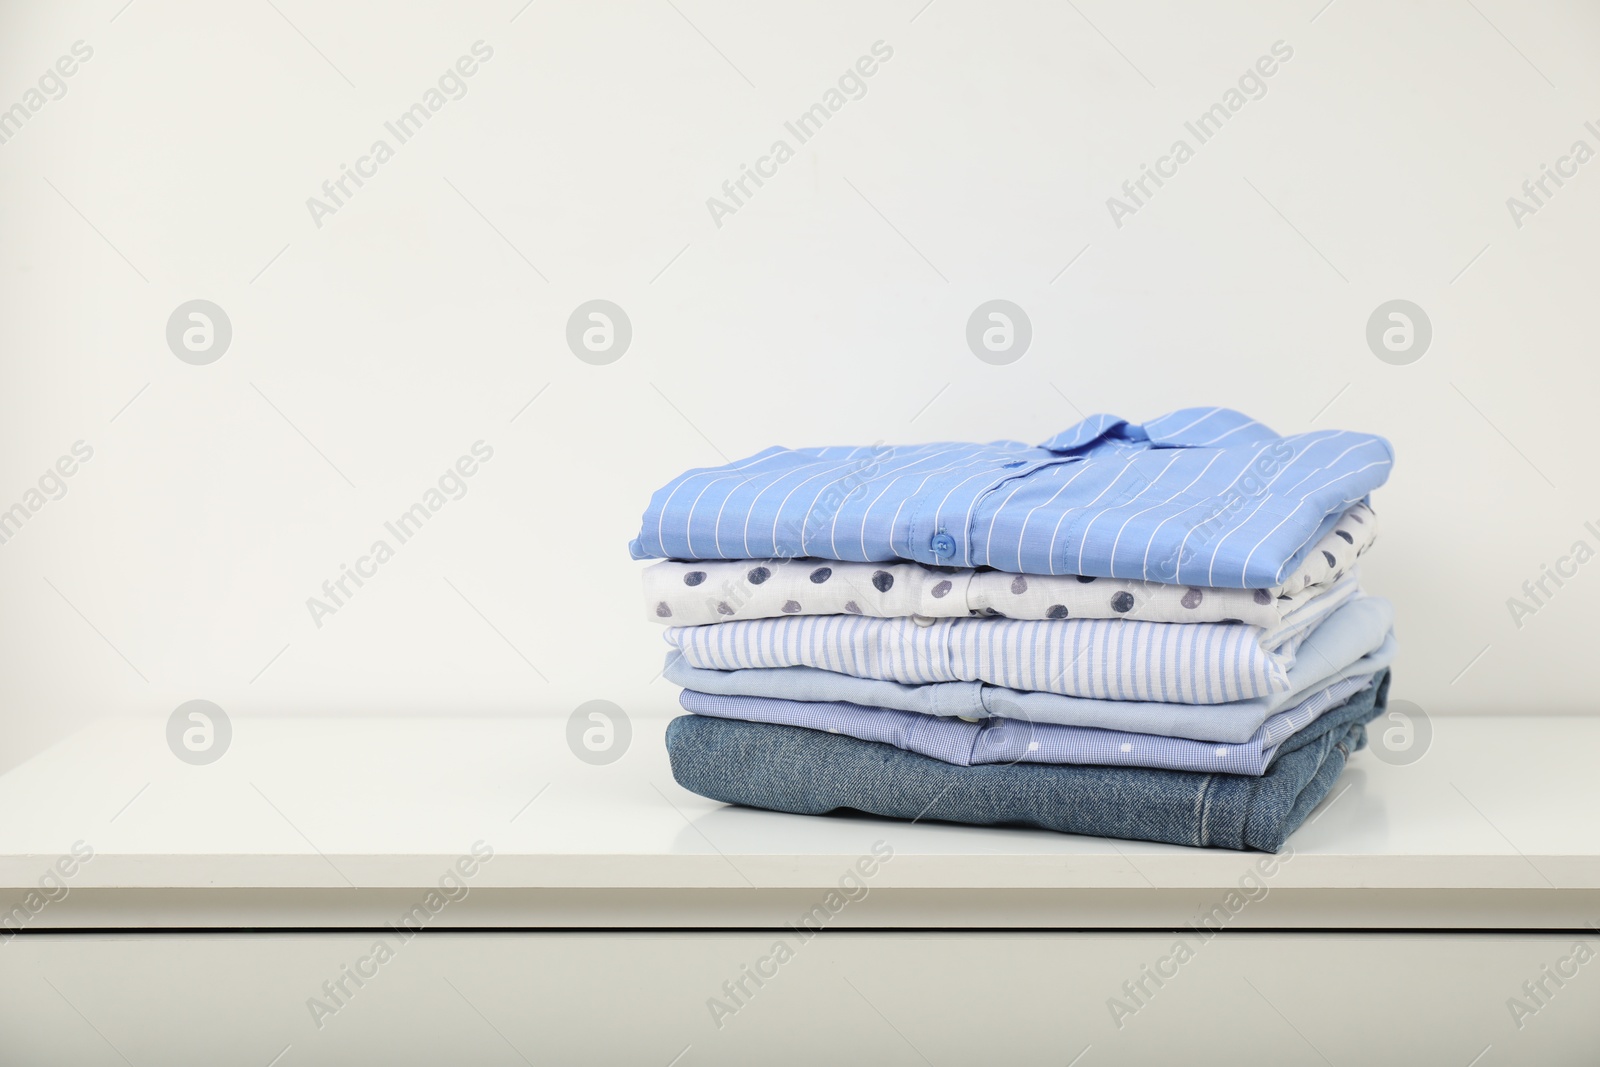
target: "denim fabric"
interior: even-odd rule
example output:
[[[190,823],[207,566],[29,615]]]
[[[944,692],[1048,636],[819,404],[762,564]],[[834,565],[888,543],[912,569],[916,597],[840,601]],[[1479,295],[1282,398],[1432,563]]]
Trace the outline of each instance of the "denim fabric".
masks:
[[[714,800],[800,814],[820,814],[845,809],[912,821],[926,819],[978,825],[1023,825],[1071,833],[1201,846],[1278,851],[1332,787],[1350,754],[1365,744],[1365,724],[1385,710],[1390,676],[1386,670],[1376,683],[1287,740],[1262,777],[1169,770],[1033,764],[957,766],[883,744],[802,728],[687,715],[670,722],[666,739],[675,779],[685,788]]]
[[[1378,597],[1364,597],[1340,607],[1302,642],[1289,675],[1290,689],[1270,696],[1213,705],[1103,700],[997,688],[971,681],[918,685],[864,678],[808,667],[769,668],[726,671],[691,668],[677,653],[669,654],[663,677],[686,689],[727,696],[753,696],[805,701],[842,702],[936,715],[981,719],[995,716],[1236,744],[1246,742],[1271,715],[1292,706],[1304,697],[1343,678],[1375,673],[1391,664],[1395,649],[1392,605]]]

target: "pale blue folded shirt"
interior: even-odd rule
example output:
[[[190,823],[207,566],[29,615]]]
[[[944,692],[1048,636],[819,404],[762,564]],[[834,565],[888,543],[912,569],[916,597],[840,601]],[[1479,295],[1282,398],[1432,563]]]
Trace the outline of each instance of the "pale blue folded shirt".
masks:
[[[999,717],[1234,743],[1246,742],[1272,714],[1290,707],[1316,690],[1350,677],[1373,674],[1390,664],[1394,656],[1393,609],[1387,600],[1364,596],[1341,606],[1300,643],[1285,691],[1219,705],[1107,700],[999,688],[978,682],[953,682],[919,685],[863,678],[811,667],[762,668],[726,671],[701,669],[688,665],[677,651],[669,652],[664,677],[683,688],[728,696],[775,696],[804,701],[842,702],[935,715],[980,719]]]
[[[1248,740],[1235,744],[997,718],[979,722],[837,702],[812,702],[760,697],[727,697],[685,690],[679,695],[682,707],[693,714],[802,727],[884,743],[961,766],[1026,763],[1124,766],[1218,773],[1262,775],[1285,740],[1372,683],[1375,675],[1358,675],[1320,689],[1287,710],[1271,716]]]

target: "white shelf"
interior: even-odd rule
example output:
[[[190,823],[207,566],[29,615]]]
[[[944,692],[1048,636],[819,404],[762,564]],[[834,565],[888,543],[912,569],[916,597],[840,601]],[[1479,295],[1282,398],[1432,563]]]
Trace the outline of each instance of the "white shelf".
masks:
[[[163,720],[105,720],[0,777],[0,883],[9,898],[36,884],[52,860],[83,840],[96,854],[70,877],[68,898],[39,912],[36,926],[359,925],[404,907],[480,840],[495,850],[469,881],[472,901],[450,920],[464,925],[758,925],[818,897],[880,839],[895,851],[870,879],[871,899],[851,919],[885,925],[1164,925],[1236,883],[1262,856],[1023,830],[785,815],[723,806],[684,791],[672,780],[661,738],[666,719],[635,720],[631,750],[612,766],[589,767],[567,751],[564,719],[404,718],[238,718],[229,750],[216,764],[190,767],[167,750]],[[1554,928],[1572,925],[1600,902],[1600,787],[1588,764],[1600,744],[1600,717],[1435,718],[1431,748],[1418,763],[1397,767],[1358,753],[1322,807],[1290,841],[1295,854],[1267,879],[1273,897],[1253,909],[1255,923],[1331,926],[1428,925]]]

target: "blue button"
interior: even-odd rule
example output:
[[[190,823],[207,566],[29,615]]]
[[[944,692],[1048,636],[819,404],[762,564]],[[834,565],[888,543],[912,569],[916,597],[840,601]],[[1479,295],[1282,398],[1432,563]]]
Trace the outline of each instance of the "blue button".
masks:
[[[945,533],[938,533],[930,540],[930,546],[932,550],[938,557],[947,559],[953,556],[956,550],[956,544],[953,538]]]

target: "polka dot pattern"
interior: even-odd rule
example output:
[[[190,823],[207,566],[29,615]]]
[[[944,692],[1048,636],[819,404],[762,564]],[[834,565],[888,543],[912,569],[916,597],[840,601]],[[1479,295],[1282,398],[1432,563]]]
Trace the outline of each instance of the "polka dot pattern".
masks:
[[[706,580],[706,571],[695,570],[686,573],[683,577],[683,582],[685,586],[694,587],[700,585]]]
[[[750,584],[759,586],[768,580],[771,576],[771,572],[766,566],[758,566],[749,570],[746,577]]]
[[[716,610],[720,614],[726,616],[733,616],[734,610],[726,601],[722,601],[717,604]]]
[[[933,586],[930,592],[933,597],[940,598],[947,596],[954,586],[949,580],[941,580]]]
[[[1061,604],[1053,604],[1047,610],[1047,617],[1054,620],[1065,619],[1069,617],[1069,612],[1066,606]]]
[[[1014,578],[1010,584],[1011,592],[1015,595],[1022,595],[1027,591],[1028,583],[1025,576],[1019,575]]]
[[[855,600],[845,602],[844,608],[845,612],[858,615],[862,614],[861,609]]]
[[[802,605],[798,602],[792,599],[786,601],[782,607],[782,611],[787,614],[799,614],[802,610]]]
[[[667,618],[672,617],[672,612],[670,606],[664,601],[657,604],[655,612],[658,617]]]
[[[874,571],[872,578],[872,584],[879,592],[884,593],[888,592],[894,585],[894,576],[888,572],[883,570]]]
[[[1272,603],[1272,597],[1269,591],[1264,589],[1257,589],[1253,591],[1253,598],[1256,604],[1267,605]]]
[[[1078,582],[1086,584],[1096,581],[1096,577],[1092,576],[1083,576],[1075,576]]]
[[[1199,607],[1203,600],[1204,595],[1202,590],[1197,588],[1188,588],[1181,599],[1181,604],[1184,608],[1192,610]]]
[[[819,567],[811,572],[809,576],[809,581],[814,584],[821,584],[827,582],[831,577],[833,572],[831,567]]]
[[[1110,601],[1111,610],[1119,614],[1125,614],[1135,606],[1135,599],[1132,594],[1126,591],[1120,591],[1113,595]]]

